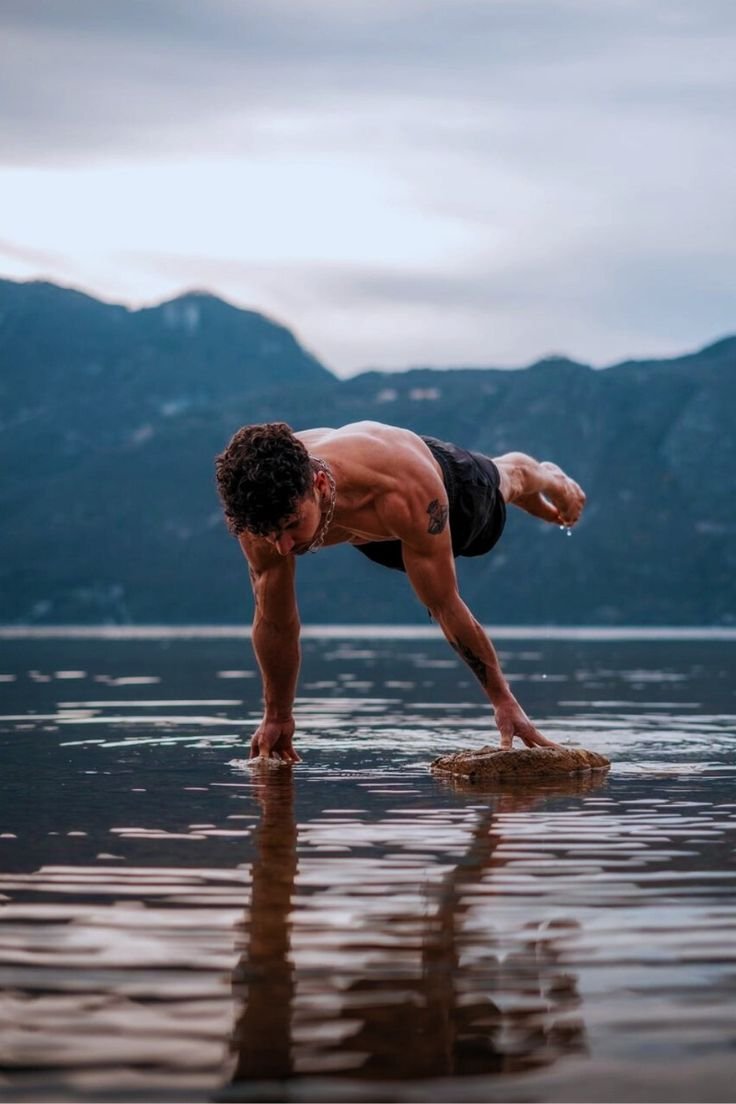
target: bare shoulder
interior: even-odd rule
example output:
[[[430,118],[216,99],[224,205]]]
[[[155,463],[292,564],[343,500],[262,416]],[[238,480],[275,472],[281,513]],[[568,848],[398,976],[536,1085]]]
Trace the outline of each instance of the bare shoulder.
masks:
[[[431,454],[421,437],[412,431],[405,428],[369,420],[364,420],[333,429],[317,429],[305,431],[297,434],[311,453],[339,463],[366,463],[375,471],[396,471],[400,464],[404,473],[425,468],[430,475],[434,469]]]
[[[337,478],[340,495],[337,517],[348,531],[372,539],[415,540],[427,527],[427,512],[436,503],[440,509],[446,505],[446,493],[440,468],[426,444],[419,435],[405,428],[367,420],[349,424],[338,429],[307,431],[298,435],[313,456],[318,456],[330,464]]]
[[[359,423],[358,440],[366,445],[358,445],[358,454],[365,463],[366,478],[373,478],[376,489],[375,508],[383,527],[408,546],[425,546],[428,534],[440,533],[444,527],[448,506],[445,486],[439,466],[422,438],[410,430],[378,423]]]

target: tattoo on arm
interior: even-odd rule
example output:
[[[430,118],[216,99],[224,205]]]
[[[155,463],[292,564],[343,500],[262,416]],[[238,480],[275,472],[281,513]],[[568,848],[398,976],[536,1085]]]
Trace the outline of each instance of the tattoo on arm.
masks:
[[[469,648],[461,643],[456,641],[451,641],[452,646],[468,665],[483,687],[487,685],[487,673],[486,666],[482,660]]]
[[[426,511],[429,516],[428,533],[432,535],[440,534],[446,527],[449,509],[448,505],[440,503],[436,498],[430,502]]]

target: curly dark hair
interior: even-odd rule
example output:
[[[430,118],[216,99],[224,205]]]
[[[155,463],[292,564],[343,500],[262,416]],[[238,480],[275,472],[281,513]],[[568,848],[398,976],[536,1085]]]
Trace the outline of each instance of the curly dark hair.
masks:
[[[218,491],[223,505],[228,529],[234,536],[246,531],[264,537],[276,531],[287,518],[294,514],[298,501],[307,493],[312,481],[312,469],[307,449],[295,436],[290,426],[285,423],[276,422],[241,427],[234,435],[225,449],[215,460]]]

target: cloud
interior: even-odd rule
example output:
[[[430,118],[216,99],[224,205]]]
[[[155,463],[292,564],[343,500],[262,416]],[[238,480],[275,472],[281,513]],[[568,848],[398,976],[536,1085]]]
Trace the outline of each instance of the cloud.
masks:
[[[195,0],[115,0],[102,4],[89,0],[7,0],[0,9],[3,146],[5,163],[67,163],[71,159],[176,153],[260,147],[278,140],[284,113],[310,136],[350,131],[353,110],[380,125],[412,120],[418,102],[437,104],[437,129],[452,130],[448,123],[464,107],[481,128],[484,114],[615,104],[652,110],[727,111],[734,35],[734,6],[709,0],[696,7],[685,0],[620,1],[592,5],[582,0],[451,0],[352,0],[349,4],[320,0],[212,0],[206,6]]]
[[[98,293],[141,303],[189,286],[205,286],[282,318],[338,371],[415,362],[523,363],[555,348],[600,363],[628,354],[672,352],[728,330],[733,314],[735,151],[731,136],[735,100],[736,5],[721,0],[419,0],[108,0],[6,0],[0,7],[0,121],[4,136],[0,157],[6,236],[24,256],[7,257],[15,273],[38,267],[58,279],[71,278]]]
[[[4,261],[19,264],[30,268],[51,270],[68,266],[70,262],[70,258],[49,251],[32,248],[0,238],[0,256]]]

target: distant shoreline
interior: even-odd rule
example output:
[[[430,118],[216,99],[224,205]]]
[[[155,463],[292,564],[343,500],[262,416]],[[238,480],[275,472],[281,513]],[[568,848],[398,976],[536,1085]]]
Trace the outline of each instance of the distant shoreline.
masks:
[[[157,625],[0,625],[0,640],[40,639],[95,640],[129,640],[250,639],[251,626],[235,625]],[[736,641],[736,627],[711,626],[485,626],[495,640],[516,640],[645,641]],[[305,639],[390,639],[411,640],[442,639],[441,629],[433,625],[383,625],[365,624],[323,625],[302,625],[301,636]]]

